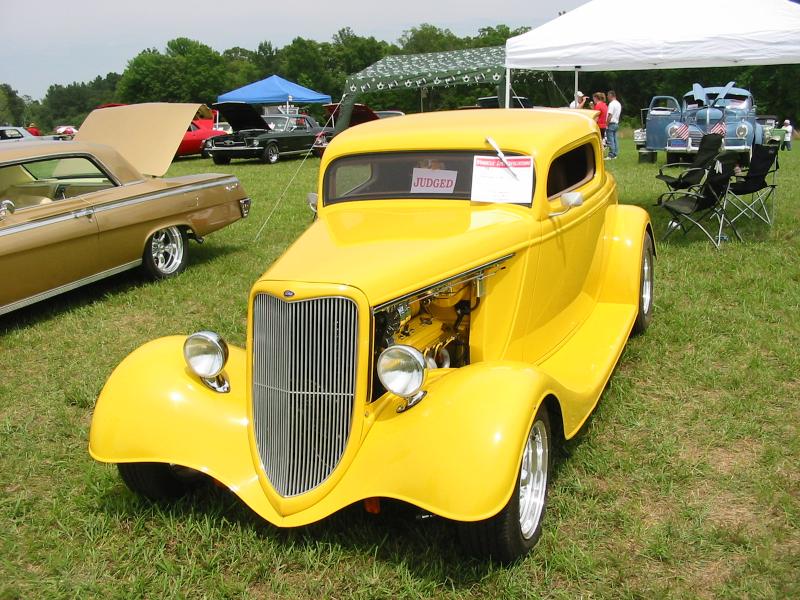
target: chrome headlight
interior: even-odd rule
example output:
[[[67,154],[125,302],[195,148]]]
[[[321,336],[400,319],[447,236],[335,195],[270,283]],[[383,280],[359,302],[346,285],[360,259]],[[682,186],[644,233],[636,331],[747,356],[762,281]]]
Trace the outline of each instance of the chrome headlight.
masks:
[[[742,139],[746,138],[749,132],[749,127],[747,123],[740,123],[736,128],[735,132],[737,137]]]
[[[209,331],[201,331],[188,336],[184,344],[183,353],[186,362],[191,371],[204,380],[213,380],[222,372],[227,361],[229,353],[227,344],[217,333]]]
[[[393,393],[404,398],[413,398],[419,393],[425,382],[427,372],[425,359],[422,353],[410,346],[404,345],[394,345],[385,349],[380,355],[377,362],[377,374],[384,388]]]
[[[260,141],[257,139],[254,138],[249,140],[249,145],[253,147],[257,147],[260,145]]]
[[[668,125],[667,130],[666,130],[668,138],[674,138],[678,130],[679,126],[677,123],[670,123],[672,124]]]

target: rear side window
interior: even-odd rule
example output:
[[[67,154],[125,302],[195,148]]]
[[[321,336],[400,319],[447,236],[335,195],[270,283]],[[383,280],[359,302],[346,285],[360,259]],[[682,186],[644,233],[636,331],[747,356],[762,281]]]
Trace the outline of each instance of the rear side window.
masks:
[[[551,199],[561,195],[565,192],[572,190],[589,181],[595,174],[595,154],[591,143],[586,143],[556,158],[551,164],[547,180],[547,196]]]

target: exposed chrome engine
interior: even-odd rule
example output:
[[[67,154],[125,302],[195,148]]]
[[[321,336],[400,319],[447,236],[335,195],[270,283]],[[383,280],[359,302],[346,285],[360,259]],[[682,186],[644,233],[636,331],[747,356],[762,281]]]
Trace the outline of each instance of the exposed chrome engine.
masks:
[[[476,309],[485,293],[485,280],[505,267],[501,265],[511,256],[507,256],[377,307],[373,311],[375,329],[373,363],[383,350],[395,344],[400,344],[413,347],[423,354],[428,369],[443,368],[456,368],[469,364],[469,339],[470,315]],[[373,377],[372,400],[383,394],[385,390],[377,377]]]

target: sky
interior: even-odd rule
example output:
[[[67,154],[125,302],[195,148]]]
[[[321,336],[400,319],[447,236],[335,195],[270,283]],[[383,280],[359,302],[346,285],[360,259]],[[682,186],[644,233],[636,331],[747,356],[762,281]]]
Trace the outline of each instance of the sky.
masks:
[[[0,18],[4,31],[0,47],[0,83],[7,83],[20,94],[41,100],[50,85],[89,81],[112,72],[123,73],[129,60],[146,48],[164,49],[170,39],[186,37],[202,42],[221,52],[235,46],[255,50],[260,42],[269,40],[276,49],[298,37],[328,42],[338,30],[348,26],[358,35],[396,43],[404,31],[427,22],[460,36],[475,36],[480,28],[505,24],[512,28],[540,25],[556,17],[559,11],[573,9],[588,0],[496,0],[492,2],[434,2],[430,0],[406,0],[399,2],[366,3],[362,0],[312,1],[304,4],[263,0],[142,0],[132,3],[107,0],[0,0]]]

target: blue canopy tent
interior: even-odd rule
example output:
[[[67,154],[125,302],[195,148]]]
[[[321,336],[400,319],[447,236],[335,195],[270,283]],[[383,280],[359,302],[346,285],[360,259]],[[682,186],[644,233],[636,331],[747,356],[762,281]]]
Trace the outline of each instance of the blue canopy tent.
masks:
[[[319,103],[331,103],[331,97],[309,89],[284,79],[275,74],[260,81],[255,82],[218,96],[217,102],[242,102],[252,104],[275,104],[291,102],[298,104]]]

